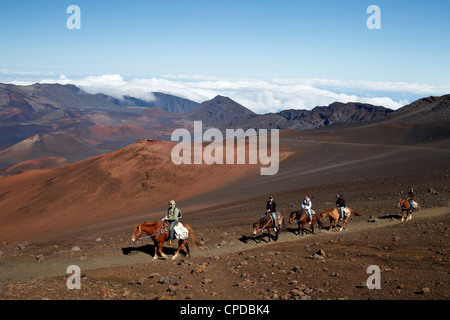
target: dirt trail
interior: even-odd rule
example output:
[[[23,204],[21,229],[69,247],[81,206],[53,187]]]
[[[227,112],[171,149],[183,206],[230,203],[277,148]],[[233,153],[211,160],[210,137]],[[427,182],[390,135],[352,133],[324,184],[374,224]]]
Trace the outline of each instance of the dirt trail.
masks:
[[[129,246],[129,242],[124,240],[122,246],[111,248],[107,246],[108,240],[105,240],[106,247],[89,249],[80,256],[53,258],[49,258],[42,261],[37,261],[34,259],[24,259],[17,262],[7,261],[0,264],[0,286],[12,283],[23,282],[45,278],[67,275],[66,270],[71,265],[75,265],[79,266],[82,272],[101,268],[149,263],[153,261],[148,253],[144,253],[140,250],[133,250],[133,248],[138,248],[143,245],[142,241],[133,247]],[[269,251],[271,244],[296,241],[309,240],[314,236],[319,241],[325,237],[341,236],[358,232],[371,230],[395,225],[401,223],[398,219],[385,218],[387,219],[379,219],[375,222],[371,223],[364,220],[350,222],[349,230],[340,232],[316,229],[315,235],[308,235],[300,237],[290,232],[282,232],[277,242],[265,243],[264,241],[258,245],[250,236],[250,231],[247,235],[243,235],[239,238],[228,237],[227,240],[233,241],[233,245],[222,246],[213,244],[221,241],[220,235],[206,243],[204,249],[198,249],[192,253],[192,257],[212,257],[247,251],[265,246]],[[423,209],[414,213],[414,219],[427,219],[433,217],[441,216],[450,213],[450,206]],[[124,252],[125,248],[131,251],[126,254]],[[328,222],[325,222],[325,226],[328,226]]]

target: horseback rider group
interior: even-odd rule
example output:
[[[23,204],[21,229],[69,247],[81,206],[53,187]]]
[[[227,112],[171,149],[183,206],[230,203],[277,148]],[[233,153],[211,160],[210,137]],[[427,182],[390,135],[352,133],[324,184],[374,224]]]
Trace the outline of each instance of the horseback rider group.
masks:
[[[169,242],[171,246],[173,241],[174,235],[174,228],[177,224],[178,220],[181,216],[181,212],[179,208],[176,207],[174,199],[168,202],[169,206],[165,217],[160,220],[169,225]],[[276,225],[277,227],[276,203],[273,196],[270,196],[267,202],[266,207],[266,212],[261,216],[263,217],[267,214],[271,215],[274,222],[274,231],[277,232]],[[310,225],[313,218],[312,217],[312,202],[309,196],[305,196],[301,203],[303,210],[307,213],[309,220]],[[345,200],[342,194],[336,195],[336,206],[340,214],[340,220],[342,220],[344,216],[344,210],[346,206]],[[414,204],[415,194],[414,189],[411,187],[407,197],[407,199],[410,203],[410,213],[412,213],[414,208]]]

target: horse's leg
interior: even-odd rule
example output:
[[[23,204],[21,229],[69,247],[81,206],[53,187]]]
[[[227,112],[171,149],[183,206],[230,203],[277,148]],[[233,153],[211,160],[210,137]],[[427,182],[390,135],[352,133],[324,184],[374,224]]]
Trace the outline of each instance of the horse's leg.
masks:
[[[158,259],[158,243],[155,238],[153,238],[155,250],[155,253],[153,258],[154,260]]]
[[[404,216],[405,210],[402,209],[401,213],[402,213],[401,223],[402,222],[404,221]]]
[[[301,231],[301,236],[303,236],[304,232],[304,228],[305,222],[302,222],[300,229]]]
[[[189,245],[187,240],[183,240],[183,244],[185,245],[186,249],[186,257],[190,257],[190,252]]]
[[[311,221],[311,225],[310,229],[312,234],[314,234],[314,226],[315,220],[313,219],[312,223]]]
[[[159,242],[159,249],[158,251],[163,258],[166,259],[167,259],[167,257],[162,251],[162,249],[164,245],[164,241],[160,241],[162,242]]]
[[[177,251],[173,257],[172,256],[172,260],[175,260],[179,253],[182,247],[183,243],[184,240],[179,240],[178,250]]]

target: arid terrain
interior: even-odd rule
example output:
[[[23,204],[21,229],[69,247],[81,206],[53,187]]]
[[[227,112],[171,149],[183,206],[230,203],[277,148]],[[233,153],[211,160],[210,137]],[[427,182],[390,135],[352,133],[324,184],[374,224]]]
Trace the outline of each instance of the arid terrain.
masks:
[[[323,228],[316,228],[315,233],[302,236],[294,235],[297,224],[288,224],[276,242],[264,237],[262,243],[257,244],[251,233],[252,223],[259,219],[259,213],[264,206],[264,198],[250,198],[185,214],[183,221],[193,227],[200,245],[193,250],[190,259],[183,256],[174,261],[161,259],[153,260],[154,250],[150,239],[135,244],[130,241],[133,225],[116,232],[104,233],[98,230],[90,235],[70,239],[41,242],[10,242],[1,244],[1,272],[0,299],[146,299],[240,300],[359,299],[430,299],[447,300],[449,295],[449,230],[450,214],[448,193],[449,171],[440,171],[421,174],[307,188],[313,196],[315,209],[333,207],[333,191],[345,187],[347,201],[361,216],[351,218],[349,231],[328,231],[329,221],[324,221]],[[396,202],[411,185],[415,185],[422,208],[415,213],[411,221],[401,222]],[[305,189],[296,189],[274,194],[286,219],[288,210],[298,208],[298,200],[305,193]],[[68,290],[66,268],[71,265],[79,265],[82,274],[80,290]],[[369,276],[366,271],[370,265],[380,266],[381,274],[381,289],[367,289],[366,282]],[[223,219],[199,219],[215,213],[220,213]],[[175,250],[166,244],[164,251],[170,258]]]
[[[449,178],[450,144],[441,124],[428,123],[427,127],[402,124],[390,121],[360,126],[333,126],[312,130],[285,130],[280,132],[280,165],[277,175],[261,176],[258,165],[174,165],[169,159],[174,143],[155,140],[142,140],[120,150],[56,168],[27,171],[0,179],[0,299],[5,300],[230,300],[432,300],[448,300],[450,280],[449,267],[449,235],[450,219]],[[259,245],[252,235],[252,224],[261,217],[269,196],[273,196],[286,221],[290,212],[298,210],[305,194],[311,198],[315,212],[334,208],[336,194],[343,194],[347,204],[359,214],[351,217],[349,231],[329,231],[329,220],[323,221],[322,228],[316,225],[314,234],[296,235],[297,224],[286,224],[277,241],[270,241],[267,235]],[[131,243],[134,224],[161,219],[165,214],[167,202],[173,198],[183,213],[182,222],[194,228],[198,244],[189,258],[184,253],[175,260],[153,259],[155,249],[150,239]],[[421,209],[415,212],[411,221],[400,222],[399,199],[405,198],[411,186],[415,189]],[[81,288],[69,290],[67,268],[73,264],[81,268]],[[367,271],[372,265],[380,269],[380,288],[369,289],[366,282],[373,273]],[[175,249],[166,244],[163,251],[171,258]],[[448,108],[442,108],[442,114],[448,114]]]

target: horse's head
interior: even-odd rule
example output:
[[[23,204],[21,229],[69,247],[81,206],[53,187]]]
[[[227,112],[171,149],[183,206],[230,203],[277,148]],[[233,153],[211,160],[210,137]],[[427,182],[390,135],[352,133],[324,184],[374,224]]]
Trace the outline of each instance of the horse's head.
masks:
[[[292,223],[296,215],[296,212],[290,212],[289,219],[289,223]]]
[[[257,222],[256,221],[253,225],[253,231],[252,233],[254,237],[257,233],[258,227],[259,227],[259,223]]]
[[[135,225],[135,227],[133,235],[131,241],[135,242],[135,241],[139,239],[141,235],[141,229],[140,225]]]
[[[328,216],[329,212],[330,211],[324,211],[322,210],[320,214],[320,218],[323,219],[324,219]]]

